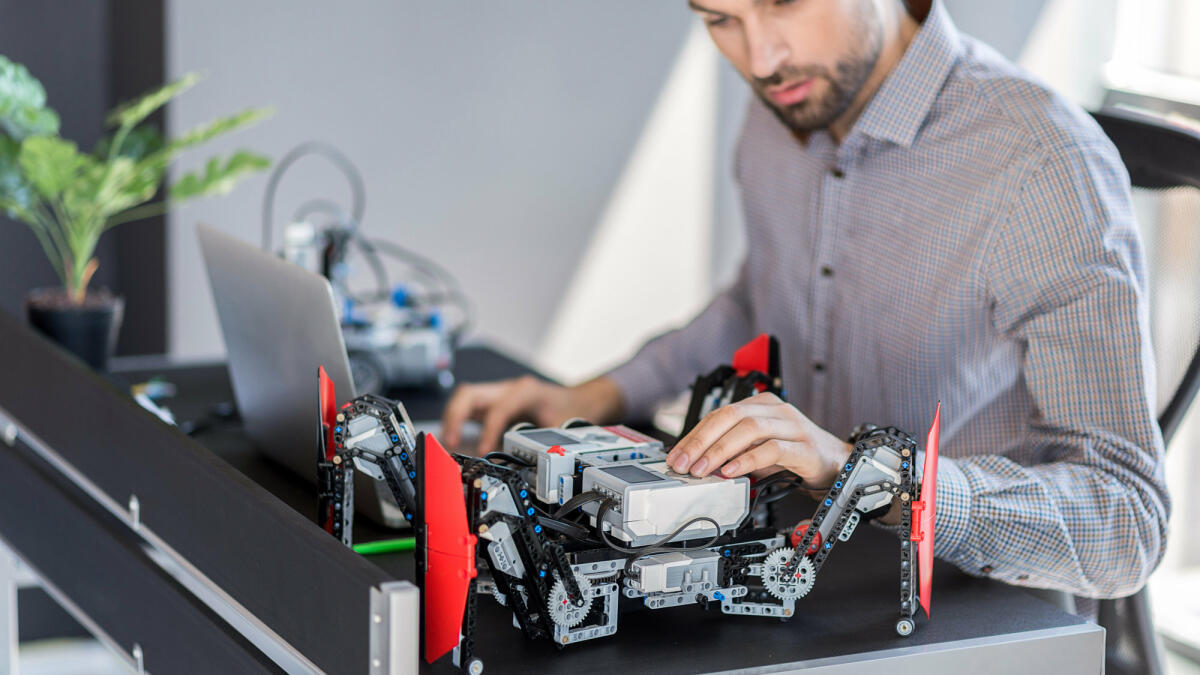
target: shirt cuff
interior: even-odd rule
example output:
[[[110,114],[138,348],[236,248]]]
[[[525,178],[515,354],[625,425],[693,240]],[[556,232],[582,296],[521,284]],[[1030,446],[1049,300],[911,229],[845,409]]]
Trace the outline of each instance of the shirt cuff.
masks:
[[[935,555],[956,564],[965,569],[970,569],[971,548],[969,545],[972,501],[970,480],[955,459],[938,457],[937,484],[934,542]]]
[[[962,559],[970,557],[970,547],[963,546],[969,537],[971,498],[969,480],[953,459],[939,457],[937,483],[937,494],[934,533],[935,556],[958,564]],[[885,524],[878,519],[871,519],[871,524],[879,529],[890,532],[901,538],[908,537],[911,533],[900,525]],[[917,464],[922,464],[923,452]]]

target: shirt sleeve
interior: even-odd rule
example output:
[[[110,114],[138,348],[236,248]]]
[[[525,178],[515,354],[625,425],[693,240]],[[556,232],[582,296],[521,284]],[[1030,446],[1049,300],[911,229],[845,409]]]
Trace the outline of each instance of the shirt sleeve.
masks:
[[[1169,507],[1163,472],[1163,442],[1155,418],[1153,357],[1151,351],[1143,259],[1128,190],[1128,176],[1113,147],[1095,146],[1054,149],[1035,161],[1009,219],[993,233],[984,272],[995,327],[1024,345],[1023,382],[1035,406],[1022,435],[1003,448],[980,448],[979,455],[940,460],[935,545],[936,554],[972,574],[987,575],[1014,584],[1063,590],[1090,597],[1118,597],[1137,591],[1162,558]]]
[[[626,419],[640,421],[650,418],[655,404],[681,391],[699,375],[710,371],[718,365],[729,362],[735,350],[753,337],[753,319],[748,290],[748,264],[743,261],[736,279],[713,299],[705,309],[685,326],[658,336],[645,344],[631,360],[607,373],[622,392]]]

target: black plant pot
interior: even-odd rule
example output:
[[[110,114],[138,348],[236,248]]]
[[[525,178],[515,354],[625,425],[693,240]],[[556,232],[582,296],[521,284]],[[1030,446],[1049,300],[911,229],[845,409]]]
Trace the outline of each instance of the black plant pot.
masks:
[[[110,360],[114,352],[123,315],[124,299],[103,291],[90,294],[82,306],[72,306],[61,289],[40,289],[30,292],[26,299],[26,309],[29,322],[37,330],[100,372],[107,371]]]

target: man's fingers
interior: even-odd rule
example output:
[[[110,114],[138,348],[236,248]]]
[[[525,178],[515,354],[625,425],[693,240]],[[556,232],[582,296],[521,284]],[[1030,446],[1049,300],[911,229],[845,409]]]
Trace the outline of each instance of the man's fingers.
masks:
[[[534,401],[538,384],[533,378],[524,377],[507,383],[492,402],[484,414],[479,444],[480,455],[499,450],[500,440],[507,429],[518,416],[526,412]]]
[[[456,450],[461,441],[461,429],[463,424],[474,415],[479,406],[479,402],[486,399],[492,385],[464,384],[456,388],[443,413],[442,422],[442,441],[452,450]]]
[[[503,400],[505,392],[512,388],[516,381],[499,381],[495,382],[462,385],[455,390],[443,413],[442,430],[445,438],[441,439],[454,450],[462,441],[462,426],[468,420],[482,421],[487,411],[497,402]]]
[[[461,426],[467,419],[471,409],[472,385],[461,385],[456,388],[443,412],[441,424],[441,439],[449,449],[456,450],[461,440]]]
[[[690,470],[692,474],[701,477],[708,475],[736,456],[766,441],[773,439],[785,438],[790,435],[789,430],[784,421],[769,417],[754,416],[743,418],[712,444],[693,461]]]
[[[728,478],[734,478],[758,470],[779,464],[782,457],[790,451],[795,449],[798,442],[778,440],[769,440],[741,454],[720,468],[721,474]]]
[[[496,402],[485,414],[479,440],[478,450],[481,456],[489,452],[499,450],[500,440],[517,413],[517,409],[506,402]]]
[[[722,475],[732,478],[775,465],[780,465],[796,474],[808,484],[820,470],[821,462],[811,443],[805,440],[786,440],[772,439],[736,457],[720,468]]]
[[[705,416],[689,434],[679,441],[668,455],[667,462],[676,472],[687,472],[703,452],[743,419],[752,416],[767,416],[773,407],[742,402],[729,405],[716,409]]]

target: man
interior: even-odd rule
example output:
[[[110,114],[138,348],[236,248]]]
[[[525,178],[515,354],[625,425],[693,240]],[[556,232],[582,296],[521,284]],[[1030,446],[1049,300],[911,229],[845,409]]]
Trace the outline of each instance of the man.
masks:
[[[531,379],[461,387],[445,411],[445,440],[456,447],[463,419],[481,418],[486,449],[519,416],[550,426],[574,415],[600,421],[646,416],[654,402],[680,389],[760,331],[774,333],[781,340],[789,402],[764,394],[712,413],[671,451],[668,460],[677,471],[734,476],[782,465],[815,486],[827,486],[852,448],[843,440],[857,423],[898,426],[919,437],[943,402],[936,553],[972,574],[1094,598],[1127,595],[1140,587],[1162,557],[1168,508],[1162,470],[1163,444],[1154,419],[1153,382],[1142,254],[1131,210],[1128,179],[1117,152],[1087,115],[982,45],[958,33],[938,0],[922,9],[894,0],[690,0],[721,52],[735,65],[758,95],[749,111],[735,161],[747,224],[748,252],[737,280],[687,326],[648,342],[631,361],[600,378],[568,389]],[[897,523],[895,507],[881,522]]]

